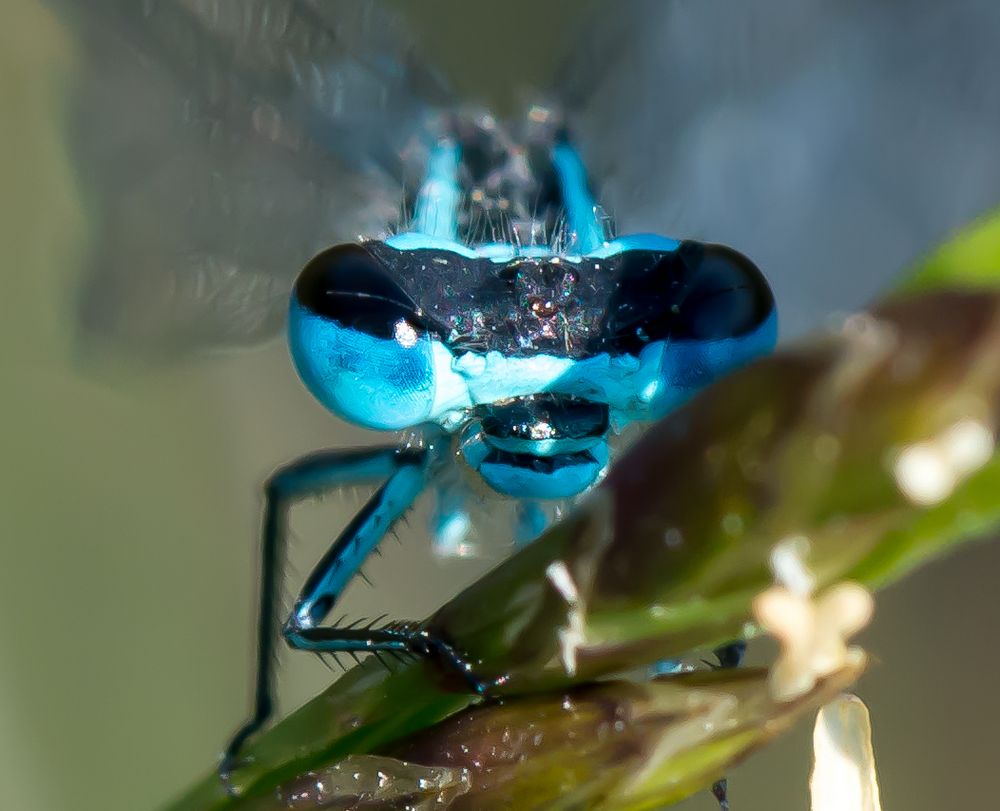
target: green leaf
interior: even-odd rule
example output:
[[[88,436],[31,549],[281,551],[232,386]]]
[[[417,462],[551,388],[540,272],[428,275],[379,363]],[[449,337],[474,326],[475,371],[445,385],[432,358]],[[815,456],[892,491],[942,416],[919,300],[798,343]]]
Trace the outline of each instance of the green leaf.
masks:
[[[900,288],[901,292],[908,293],[923,292],[949,286],[957,286],[996,289],[1000,284],[1000,209],[986,215],[962,230],[919,263],[908,276]]]
[[[643,811],[682,799],[720,778],[734,763],[785,730],[804,713],[817,709],[851,684],[861,673],[860,662],[830,675],[808,693],[792,702],[776,703],[769,694],[766,669],[691,673],[648,682],[610,681],[469,709],[390,747],[382,756],[355,756],[298,777],[245,806],[254,811],[280,811],[295,797],[294,808],[447,808],[457,811],[501,811],[505,809],[594,809],[598,811]]]
[[[1000,524],[1000,459],[995,448],[1000,416],[1000,212],[965,230],[921,263],[888,303],[824,336],[784,350],[717,384],[649,431],[574,514],[447,604],[426,623],[475,659],[481,675],[508,677],[499,694],[539,693],[541,703],[594,678],[755,633],[748,608],[754,595],[772,582],[767,560],[774,543],[793,536],[809,539],[811,565],[821,586],[847,577],[878,588],[961,542],[993,533]],[[482,711],[460,681],[433,664],[418,662],[389,671],[369,660],[255,741],[247,753],[253,760],[235,778],[241,795],[262,801],[303,773],[339,762],[372,765],[383,761],[357,761],[367,753],[386,752],[459,720]],[[212,773],[176,804],[179,809],[250,807],[226,794]],[[554,564],[570,576],[579,598],[571,605],[546,574]],[[703,786],[707,775],[679,755],[671,760],[679,785],[694,774]],[[584,634],[573,646],[565,643],[574,621]]]
[[[784,349],[715,385],[645,433],[574,514],[461,593],[429,619],[425,626],[467,652],[483,679],[504,678],[492,692],[502,696],[558,690],[754,633],[750,600],[773,582],[768,558],[776,542],[797,536],[809,540],[809,564],[821,587],[849,577],[879,587],[960,541],[985,534],[1000,524],[1000,469],[995,452],[1000,415],[1000,292],[943,291],[897,299],[816,340]],[[369,660],[256,741],[248,751],[254,761],[236,775],[239,789],[248,796],[268,796],[280,783],[351,755],[387,751],[399,741],[477,702],[459,678],[424,660],[387,671]],[[212,775],[179,808],[222,808],[231,805]],[[577,596],[569,601],[553,572],[572,583]]]

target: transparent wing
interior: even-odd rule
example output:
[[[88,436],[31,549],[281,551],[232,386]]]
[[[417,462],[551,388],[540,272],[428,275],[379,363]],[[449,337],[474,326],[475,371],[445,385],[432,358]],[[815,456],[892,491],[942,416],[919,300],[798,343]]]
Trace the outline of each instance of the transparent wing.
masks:
[[[828,311],[856,307],[887,285],[889,277],[956,228],[1000,202],[1000,4],[986,0],[782,0],[633,1],[598,7],[562,75],[562,94],[583,151],[599,181],[600,197],[625,231],[649,230],[731,244],[755,259],[775,285],[785,336],[813,326]]]
[[[270,336],[282,324],[292,278],[312,254],[333,243],[383,231],[398,218],[403,178],[401,156],[422,128],[426,107],[443,101],[442,84],[414,60],[409,44],[378,5],[369,2],[329,3],[307,0],[51,0],[78,40],[79,63],[73,76],[70,147],[94,227],[94,242],[78,300],[85,338],[109,338],[134,350],[169,353],[210,345],[245,343]]]

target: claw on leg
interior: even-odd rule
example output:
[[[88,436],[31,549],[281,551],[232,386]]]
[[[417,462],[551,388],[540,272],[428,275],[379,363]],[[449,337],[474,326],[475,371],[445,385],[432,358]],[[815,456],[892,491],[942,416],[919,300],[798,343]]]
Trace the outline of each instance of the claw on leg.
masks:
[[[727,790],[728,786],[726,777],[715,782],[712,787],[712,791],[713,795],[719,803],[720,811],[729,811],[730,807],[727,795]]]

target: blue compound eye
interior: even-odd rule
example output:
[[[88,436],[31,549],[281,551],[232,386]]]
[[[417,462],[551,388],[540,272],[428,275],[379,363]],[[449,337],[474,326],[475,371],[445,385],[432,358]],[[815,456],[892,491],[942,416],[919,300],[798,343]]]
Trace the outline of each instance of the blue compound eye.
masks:
[[[425,322],[416,306],[390,274],[387,268],[361,245],[343,245],[326,250],[309,262],[296,281],[290,307],[289,338],[292,355],[302,380],[322,404],[338,415],[361,426],[385,430],[409,427],[428,419],[433,411],[436,387],[432,336],[433,326]]]
[[[637,355],[649,343],[664,340],[714,341],[745,336],[754,332],[773,316],[774,308],[773,295],[762,273],[747,257],[725,246],[686,241],[680,244],[676,250],[665,254],[634,250],[623,255],[623,267],[616,292],[610,301],[604,326],[604,344],[617,351]]]

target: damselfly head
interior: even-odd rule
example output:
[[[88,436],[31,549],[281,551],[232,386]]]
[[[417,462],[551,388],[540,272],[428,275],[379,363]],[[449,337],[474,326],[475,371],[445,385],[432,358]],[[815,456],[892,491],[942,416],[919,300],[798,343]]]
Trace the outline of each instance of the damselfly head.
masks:
[[[566,441],[580,445],[579,427],[587,421],[586,444],[595,445],[610,426],[658,416],[719,375],[771,347],[775,334],[774,301],[766,281],[752,262],[730,248],[642,235],[615,240],[588,255],[524,255],[505,245],[476,250],[444,240],[414,238],[341,245],[322,252],[306,266],[295,285],[290,310],[290,345],[300,376],[321,402],[339,416],[366,427],[390,431],[434,422],[453,430],[473,422],[486,441],[483,452],[472,446],[465,459],[485,475],[492,463],[522,470],[572,465],[579,490],[593,482],[607,460],[593,458],[593,447],[565,448]],[[560,498],[570,485],[559,486]]]

